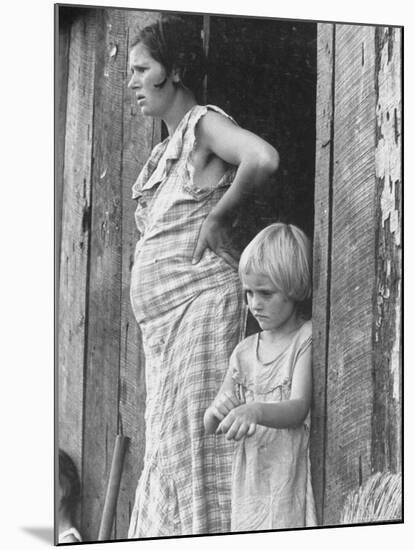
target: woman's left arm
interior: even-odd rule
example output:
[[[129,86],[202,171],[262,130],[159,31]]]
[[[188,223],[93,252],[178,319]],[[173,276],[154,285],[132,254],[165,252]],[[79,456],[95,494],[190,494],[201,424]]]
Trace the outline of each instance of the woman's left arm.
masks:
[[[312,385],[311,359],[312,355],[311,347],[308,347],[298,359],[296,363],[292,380],[290,399],[285,401],[272,403],[254,402],[240,406],[231,410],[218,427],[218,431],[226,434],[227,439],[239,439],[246,433],[242,433],[241,426],[252,423],[272,428],[280,429],[293,428],[300,426],[305,419],[309,411],[311,403]]]
[[[200,121],[197,127],[197,144],[206,152],[217,156],[228,163],[237,166],[237,171],[232,184],[206,219],[202,227],[194,254],[194,262],[199,261],[206,247],[212,248],[217,254],[221,255],[220,245],[224,244],[220,239],[220,232],[233,221],[241,205],[253,194],[259,192],[262,186],[277,169],[279,165],[279,156],[275,148],[258,136],[239,127],[225,117],[217,113],[209,111]],[[227,252],[223,256],[225,260],[229,260]]]

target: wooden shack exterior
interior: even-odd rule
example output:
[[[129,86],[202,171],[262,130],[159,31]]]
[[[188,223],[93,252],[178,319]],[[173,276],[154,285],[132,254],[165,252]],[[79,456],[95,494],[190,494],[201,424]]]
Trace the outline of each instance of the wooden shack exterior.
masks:
[[[401,29],[367,26],[319,24],[318,29],[318,76],[314,254],[314,393],[312,451],[314,483],[321,522],[326,525],[337,523],[345,495],[377,471],[401,471],[401,242]]]
[[[314,385],[312,441],[311,448],[314,486],[321,525],[338,524],[345,497],[375,471],[401,471],[401,215],[402,211],[401,28],[321,23],[317,25],[317,74],[315,94],[316,130],[314,173],[314,194],[310,195],[314,244]],[[139,332],[129,304],[129,287],[134,248],[137,240],[130,189],[153,146],[161,139],[161,125],[142,116],[126,85],[128,42],[135,27],[155,18],[158,13],[116,9],[61,8],[57,8],[56,97],[56,189],[57,384],[56,388],[58,444],[74,458],[82,479],[81,529],[86,540],[96,541],[116,434],[121,433],[131,438],[124,466],[112,539],[126,538],[136,484],[143,464],[145,383]],[[202,17],[206,50],[214,32],[214,21],[208,16]]]

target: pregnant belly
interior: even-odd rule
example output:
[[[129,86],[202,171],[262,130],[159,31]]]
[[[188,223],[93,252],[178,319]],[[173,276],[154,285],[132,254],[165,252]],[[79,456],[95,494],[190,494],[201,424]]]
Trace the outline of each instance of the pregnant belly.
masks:
[[[220,258],[211,251],[206,250],[201,261],[194,266],[191,262],[191,254],[177,250],[165,251],[161,253],[155,254],[153,249],[143,247],[136,255],[131,275],[131,288],[130,292],[133,311],[138,322],[155,318],[164,312],[176,307],[193,298],[202,292],[215,289],[227,284],[237,285],[237,273]]]

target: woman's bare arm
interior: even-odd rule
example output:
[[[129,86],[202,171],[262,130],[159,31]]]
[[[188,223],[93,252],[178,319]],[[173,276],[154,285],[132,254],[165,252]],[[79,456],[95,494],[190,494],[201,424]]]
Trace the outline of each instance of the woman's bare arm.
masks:
[[[197,127],[197,145],[204,150],[206,156],[213,154],[230,164],[237,166],[236,175],[232,184],[206,219],[201,229],[197,245],[194,254],[194,262],[198,261],[207,247],[211,248],[218,254],[223,256],[225,260],[229,261],[224,232],[221,236],[221,229],[233,221],[241,205],[255,193],[259,193],[262,186],[277,169],[279,164],[279,156],[275,148],[258,136],[237,126],[225,117],[217,113],[209,111],[200,121]]]

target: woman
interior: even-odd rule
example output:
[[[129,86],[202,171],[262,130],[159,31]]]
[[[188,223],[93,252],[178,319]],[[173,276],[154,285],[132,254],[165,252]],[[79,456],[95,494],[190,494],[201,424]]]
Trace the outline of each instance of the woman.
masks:
[[[274,148],[257,136],[237,126],[233,120],[217,107],[198,105],[195,93],[200,87],[204,73],[204,63],[200,36],[184,19],[168,16],[141,30],[131,47],[129,62],[132,75],[128,86],[133,90],[142,113],[162,120],[168,129],[168,138],[156,146],[133,187],[133,197],[138,200],[136,220],[141,237],[137,245],[131,280],[131,298],[133,310],[142,332],[146,366],[146,446],[143,471],[138,486],[129,532],[131,538],[224,532],[230,530],[230,489],[232,444],[203,432],[203,414],[219,388],[227,368],[230,354],[243,335],[244,319],[243,299],[237,276],[237,253],[231,241],[231,228],[240,206],[278,169],[278,154]]]

